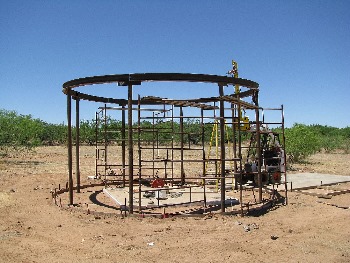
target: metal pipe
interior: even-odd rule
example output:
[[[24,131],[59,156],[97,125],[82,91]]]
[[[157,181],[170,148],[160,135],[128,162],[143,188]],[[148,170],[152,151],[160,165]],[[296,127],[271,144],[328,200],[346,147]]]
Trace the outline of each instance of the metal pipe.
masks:
[[[97,179],[98,175],[98,161],[99,157],[98,140],[98,132],[97,134],[98,128],[98,112],[96,112],[95,115],[95,176]]]
[[[125,139],[126,141],[126,136],[125,131],[126,133],[126,128],[125,121],[126,123],[125,116],[125,105],[122,105],[122,126],[121,130],[122,144],[122,169],[123,183],[123,187],[125,187],[125,179],[126,157],[126,146]]]
[[[204,177],[206,173],[206,165],[205,160],[206,156],[205,151],[205,134],[204,117],[204,111],[205,110],[201,109],[201,123],[202,143],[202,158],[203,162],[202,173]],[[205,181],[203,181],[203,184],[205,184]]]
[[[73,185],[72,166],[72,137],[71,108],[71,91],[70,87],[67,91],[67,112],[68,132],[68,146],[67,144],[68,152],[68,169],[69,177],[68,181],[69,191],[69,205],[73,205]]]
[[[239,164],[239,170],[240,186],[239,191],[240,189],[240,202],[241,214],[243,217],[243,186],[242,184],[243,180],[243,176],[242,157],[242,135],[240,127],[241,127],[241,117],[240,119],[241,113],[241,108],[240,99],[238,104],[237,111],[237,115],[236,117],[238,121],[238,123],[236,127],[238,128],[238,158],[240,159]],[[238,97],[240,96],[238,95],[237,95]]]
[[[107,172],[108,154],[108,145],[107,128],[107,114],[106,103],[104,106],[104,139],[104,172],[105,181],[107,181]]]
[[[171,124],[173,135],[172,133],[171,148],[171,160],[174,160],[174,132],[175,134],[174,127],[174,105],[172,105],[172,108],[171,113],[172,111],[171,118]],[[174,164],[175,163],[171,162],[171,175],[172,181],[171,185],[173,185],[174,173]]]
[[[183,118],[183,108],[181,105],[180,110],[180,134],[181,138],[180,145],[181,150],[180,154],[180,158],[181,162],[180,161],[181,169],[181,185],[184,185],[185,183],[185,179],[184,164],[183,159],[184,161],[184,135]]]
[[[155,114],[156,113],[152,112],[152,118],[153,116],[152,123],[152,160],[155,160],[155,143],[154,139],[155,135],[154,137],[156,131],[155,128]],[[153,174],[152,175],[154,179],[155,176],[154,170],[155,166],[154,161],[152,161]]]
[[[260,124],[259,111],[260,110],[256,109],[256,134],[257,150],[256,148],[258,159],[258,201],[259,203],[262,202],[262,179],[261,169],[262,165],[262,154],[261,147],[260,128]],[[258,91],[256,94],[257,100],[257,104],[258,102]]]
[[[80,99],[78,98],[76,98],[76,181],[77,179],[76,185],[76,189],[77,193],[80,193],[80,150],[79,152],[80,144],[80,120],[79,105]]]
[[[223,214],[225,211],[225,130],[224,101],[220,99],[220,144],[221,150],[220,148],[221,156],[220,154],[221,162],[221,211]],[[219,84],[219,97],[224,96],[224,88],[222,84]]]
[[[282,128],[283,144],[283,148],[284,168],[284,172],[285,196],[285,203],[287,206],[288,202],[288,196],[287,175],[287,163],[285,146],[286,144],[285,137],[285,133],[284,116],[284,106],[282,103],[281,107],[282,119]]]
[[[147,116],[140,118],[143,120],[151,119],[155,118],[153,119],[164,119],[164,117],[162,116],[159,117],[159,116],[150,117],[149,115],[148,117]],[[174,116],[174,119],[189,118],[198,118],[198,116],[196,116],[192,115],[194,116],[178,117]],[[205,119],[217,119],[216,117],[208,116],[204,116]]]
[[[128,170],[129,180],[129,213],[133,215],[133,143],[132,116],[132,84],[129,83],[128,86],[128,164],[129,172]]]
[[[141,201],[142,197],[141,192],[141,185],[142,169],[141,171],[142,164],[142,160],[141,141],[141,123],[140,119],[141,113],[140,109],[141,104],[140,99],[141,101],[140,95],[138,95],[138,160],[139,158],[138,163],[138,184],[139,196],[138,194],[139,202],[139,213],[141,213],[142,207]]]
[[[236,130],[237,126],[235,123],[235,117],[236,109],[236,105],[232,103],[231,106],[232,124],[232,129],[233,147],[233,158],[236,159],[237,157],[237,147],[236,134]],[[234,185],[234,189],[237,190],[238,188],[238,183],[237,185],[238,180],[235,179]],[[238,162],[234,161],[234,173],[238,172],[237,171],[237,163]]]

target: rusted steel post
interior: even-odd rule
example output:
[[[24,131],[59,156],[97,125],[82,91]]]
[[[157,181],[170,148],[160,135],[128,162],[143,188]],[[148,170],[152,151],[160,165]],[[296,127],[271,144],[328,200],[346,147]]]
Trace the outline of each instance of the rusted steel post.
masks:
[[[202,176],[205,176],[206,172],[206,165],[205,158],[206,160],[205,149],[205,135],[204,118],[204,110],[205,109],[201,108],[201,129],[202,137],[201,135],[202,147],[202,161],[203,159],[202,168]],[[203,184],[205,184],[205,180],[203,180]]]
[[[126,160],[126,144],[125,139],[126,141],[126,136],[125,131],[126,133],[125,116],[125,105],[122,105],[122,125],[121,129],[122,145],[122,173],[123,183],[123,187],[125,187],[125,178],[126,172],[125,174]]]
[[[259,203],[262,202],[262,173],[261,175],[262,159],[261,143],[260,134],[260,123],[259,112],[259,108],[257,107],[255,111],[256,111],[256,137],[257,147],[258,165],[258,201]],[[258,94],[256,94],[256,106],[258,106]]]
[[[76,189],[77,193],[80,193],[80,150],[79,152],[80,144],[80,121],[79,104],[80,100],[78,97],[74,100],[76,100],[76,181],[77,179],[76,185]]]
[[[104,105],[103,113],[104,117],[104,175],[106,183],[107,181],[107,173],[108,155],[108,142],[107,125],[108,125],[107,121],[107,107],[105,103]]]
[[[67,115],[68,135],[67,133],[68,139],[67,143],[68,153],[68,171],[69,179],[68,177],[69,195],[69,205],[73,205],[73,189],[72,162],[72,136],[71,117],[71,90],[70,87],[67,91]]]
[[[236,114],[237,122],[237,126],[238,148],[238,158],[240,159],[239,164],[239,184],[240,198],[240,202],[241,214],[243,217],[243,175],[242,156],[242,138],[240,117],[241,113],[241,102],[238,94],[237,96],[238,98],[237,116]]]
[[[204,183],[203,189],[203,193],[204,197],[203,195],[204,201],[204,207],[206,208],[207,207],[206,198],[206,184]]]
[[[172,105],[171,108],[171,120],[172,134],[173,132],[171,143],[171,160],[173,160],[174,160],[174,136],[175,132],[174,127],[174,105]],[[172,161],[171,164],[171,186],[173,186],[174,178],[174,162]]]
[[[234,171],[233,169],[234,177],[234,189],[236,190],[238,189],[238,185],[237,166],[237,160],[236,162],[237,154],[237,144],[236,137],[237,124],[235,124],[236,120],[236,113],[237,111],[236,106],[233,102],[231,105],[232,124],[232,131],[233,149],[233,158],[235,159],[234,164]]]
[[[224,213],[225,211],[225,160],[225,114],[224,105],[224,101],[222,97],[224,96],[224,88],[222,84],[219,84],[219,88],[220,104],[220,147],[221,171],[221,199],[221,212]]]
[[[180,155],[181,163],[180,161],[181,169],[181,185],[184,185],[185,183],[184,161],[184,135],[183,118],[183,108],[184,107],[180,106],[180,139],[181,137],[180,146],[181,150]]]
[[[95,177],[98,178],[98,161],[99,157],[98,142],[98,114],[96,111],[95,116]]]
[[[155,161],[154,163],[155,157],[155,142],[154,137],[157,132],[155,126],[155,114],[153,111],[152,116],[152,145],[152,173],[153,179],[155,176]]]
[[[285,194],[285,203],[287,206],[288,202],[288,197],[287,176],[287,171],[286,169],[287,165],[286,161],[287,161],[286,157],[285,144],[286,146],[285,138],[285,134],[284,117],[284,107],[282,103],[281,107],[282,121],[282,129],[283,147],[283,157],[284,163],[282,164],[284,168],[283,170],[284,174],[284,178]]]
[[[139,94],[138,96],[138,108],[137,106],[138,114],[138,160],[138,188],[139,192],[138,196],[139,200],[139,213],[143,212],[142,211],[142,206],[141,202],[142,196],[142,187],[141,183],[142,173],[141,166],[142,168],[142,160],[141,141],[141,98]]]
[[[132,90],[133,86],[129,82],[128,87],[128,165],[129,185],[129,213],[133,215],[133,132],[132,128],[133,125],[132,120],[133,122],[132,115]]]

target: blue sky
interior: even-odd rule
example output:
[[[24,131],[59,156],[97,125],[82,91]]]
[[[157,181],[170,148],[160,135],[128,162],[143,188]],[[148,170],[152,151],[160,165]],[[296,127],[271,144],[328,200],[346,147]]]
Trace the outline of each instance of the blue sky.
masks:
[[[0,0],[0,109],[15,110],[21,114],[30,114],[47,122],[58,123],[66,122],[66,98],[62,91],[62,83],[75,78],[98,75],[130,73],[159,72],[199,73],[224,75],[230,69],[232,58],[238,62],[240,77],[254,80],[260,84],[260,106],[269,107],[284,105],[286,125],[290,127],[293,123],[318,124],[339,127],[350,126],[350,113],[350,1],[345,0],[273,1],[136,1],[78,1],[39,1],[10,1]],[[178,90],[170,83],[161,87],[151,88],[150,95],[158,95],[157,91],[170,98],[177,96]],[[82,119],[92,119],[99,104],[82,103]],[[188,87],[185,95],[191,98],[204,96],[200,90]],[[108,91],[118,95],[118,87],[109,87]],[[91,93],[104,91],[91,88]]]

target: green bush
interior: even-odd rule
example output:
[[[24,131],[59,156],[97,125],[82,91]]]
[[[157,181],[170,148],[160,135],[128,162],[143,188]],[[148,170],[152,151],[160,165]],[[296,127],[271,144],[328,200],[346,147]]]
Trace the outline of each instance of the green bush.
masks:
[[[29,148],[41,145],[45,145],[62,144],[67,141],[67,127],[61,123],[60,125],[54,124],[49,124],[43,121],[38,119],[34,119],[31,115],[21,115],[14,111],[0,110],[0,145],[2,148],[7,147],[25,147]]]
[[[23,147],[28,148],[34,147],[40,145],[61,145],[67,143],[67,126],[63,124],[51,124],[34,118],[30,115],[20,115],[16,111],[0,110],[0,149],[2,153],[6,152],[6,147],[15,148]],[[286,153],[296,162],[303,161],[309,156],[322,149],[329,153],[341,148],[346,153],[350,153],[350,127],[342,128],[337,128],[328,126],[314,125],[294,124],[293,127],[285,129],[286,147]],[[139,135],[142,142],[147,143],[152,143],[157,140],[162,144],[171,143],[172,139],[176,143],[180,142],[181,135],[179,122],[164,121],[160,120],[154,123],[147,121],[140,122],[141,133],[134,132],[134,139],[137,140]],[[96,127],[96,121],[94,120],[80,120],[80,143],[93,144],[96,140],[96,129],[98,129],[98,140],[102,141],[105,139],[110,142],[115,141],[121,141],[121,130],[122,124],[120,120],[116,120],[108,117],[106,121],[107,127],[103,121]],[[213,134],[214,123],[206,123],[203,128],[200,119],[189,118],[184,120],[183,129],[185,133],[184,138],[184,143],[202,144],[202,132],[204,128],[204,139],[205,143],[209,143]],[[231,142],[238,139],[233,137],[232,128],[228,128],[225,140]],[[241,132],[242,142],[250,138],[250,133],[245,132]],[[134,122],[133,127],[136,132],[138,124]],[[281,127],[274,131],[281,132]],[[76,130],[73,126],[73,137]],[[104,130],[108,131],[105,136]]]
[[[96,134],[95,130],[96,124],[94,120],[88,121],[90,120],[81,120],[79,126],[80,142],[83,143],[85,143],[91,145],[93,144],[95,140]]]
[[[322,144],[320,138],[314,130],[308,126],[301,124],[294,124],[292,128],[285,129],[286,147],[286,153],[290,158],[292,162],[297,162],[304,161],[306,157],[310,156],[321,149]]]

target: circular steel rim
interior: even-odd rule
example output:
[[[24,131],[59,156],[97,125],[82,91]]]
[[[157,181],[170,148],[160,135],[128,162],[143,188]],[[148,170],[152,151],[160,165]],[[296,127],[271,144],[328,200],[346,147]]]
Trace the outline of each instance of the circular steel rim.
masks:
[[[124,99],[109,98],[100,96],[91,95],[73,90],[73,89],[84,86],[99,84],[107,84],[116,83],[120,86],[137,85],[141,85],[142,82],[182,82],[205,83],[210,83],[224,86],[233,85],[237,85],[248,88],[249,95],[251,91],[258,90],[259,84],[253,81],[246,79],[215,75],[186,73],[135,73],[133,74],[120,74],[97,76],[88,77],[75,79],[68,81],[63,84],[63,94],[70,95],[75,99],[79,98],[83,100],[106,103],[112,103],[122,105],[126,105],[126,100]]]

